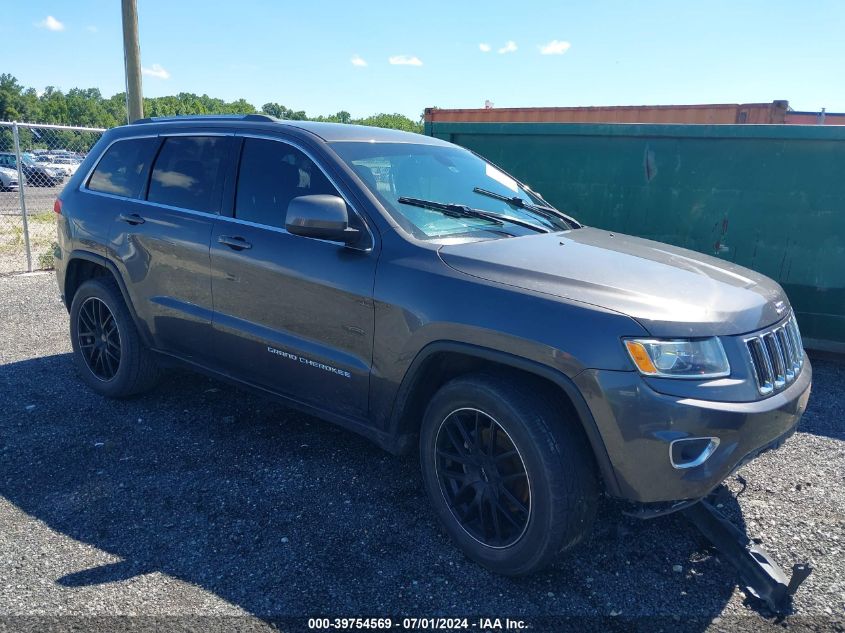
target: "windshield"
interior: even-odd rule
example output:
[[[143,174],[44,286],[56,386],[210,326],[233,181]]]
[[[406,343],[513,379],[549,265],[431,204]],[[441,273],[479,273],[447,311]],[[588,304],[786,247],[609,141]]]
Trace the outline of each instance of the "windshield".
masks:
[[[421,144],[336,142],[332,148],[359,176],[403,228],[422,240],[457,236],[493,238],[537,234],[529,226],[535,225],[550,231],[560,231],[570,228],[565,221],[528,209],[518,208],[522,205],[548,205],[540,197],[521,186],[511,177],[465,149],[455,146],[438,146]],[[419,205],[403,203],[400,198],[464,206],[494,214],[505,222],[489,218],[463,215],[459,217]],[[508,199],[517,198],[522,202],[501,200],[480,193],[474,189],[495,193]],[[516,223],[507,222],[508,217],[516,219]]]

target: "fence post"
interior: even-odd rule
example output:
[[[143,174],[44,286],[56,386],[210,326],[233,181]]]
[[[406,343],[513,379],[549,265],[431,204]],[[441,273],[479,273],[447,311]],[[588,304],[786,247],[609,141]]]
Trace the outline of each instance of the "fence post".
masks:
[[[28,222],[25,203],[24,182],[24,176],[22,168],[22,160],[20,148],[18,123],[14,121],[12,126],[13,132],[14,146],[18,176],[18,184],[20,207],[22,219],[23,231],[27,260],[27,271],[32,273],[32,260],[30,244]]]

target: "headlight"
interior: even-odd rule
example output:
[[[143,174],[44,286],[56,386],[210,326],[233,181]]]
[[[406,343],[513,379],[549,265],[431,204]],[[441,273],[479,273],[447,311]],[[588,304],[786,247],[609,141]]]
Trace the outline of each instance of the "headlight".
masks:
[[[641,373],[652,376],[695,379],[723,377],[730,375],[730,366],[723,347],[718,337],[703,339],[677,339],[671,340],[649,339],[626,339],[624,343],[635,365]]]
[[[46,167],[45,172],[49,177],[55,177],[59,174],[58,173],[57,171],[51,168],[47,168]]]

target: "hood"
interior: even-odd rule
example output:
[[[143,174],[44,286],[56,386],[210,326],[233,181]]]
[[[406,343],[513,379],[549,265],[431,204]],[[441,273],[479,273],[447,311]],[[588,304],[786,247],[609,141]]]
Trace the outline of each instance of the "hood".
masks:
[[[685,249],[639,238],[587,227],[567,232],[442,246],[438,253],[448,266],[475,277],[602,307],[634,318],[654,336],[698,336],[742,334],[763,328],[783,318],[790,305],[781,287],[769,278],[743,267]]]

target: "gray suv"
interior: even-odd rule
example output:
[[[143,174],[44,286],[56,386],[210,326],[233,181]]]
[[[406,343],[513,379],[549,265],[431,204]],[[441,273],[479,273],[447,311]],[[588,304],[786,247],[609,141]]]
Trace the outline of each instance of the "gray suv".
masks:
[[[440,522],[466,555],[498,573],[523,574],[539,568],[589,534],[600,494],[626,500],[644,517],[685,507],[704,497],[744,462],[779,444],[794,430],[810,396],[811,370],[789,302],[777,283],[751,270],[683,249],[581,225],[523,184],[471,152],[440,140],[397,131],[338,124],[281,121],[261,115],[146,120],[106,132],[55,202],[58,221],[57,280],[69,312],[74,358],[82,380],[100,395],[123,398],[150,389],[165,366],[186,366],[253,389],[366,436],[396,455],[418,449],[424,486]]]

